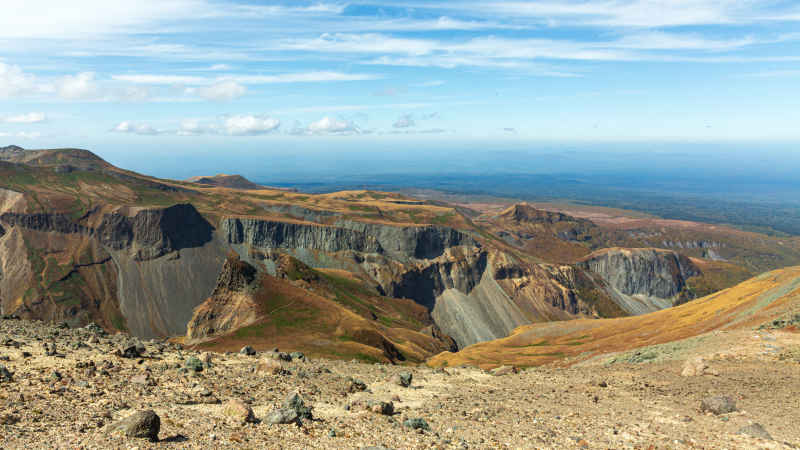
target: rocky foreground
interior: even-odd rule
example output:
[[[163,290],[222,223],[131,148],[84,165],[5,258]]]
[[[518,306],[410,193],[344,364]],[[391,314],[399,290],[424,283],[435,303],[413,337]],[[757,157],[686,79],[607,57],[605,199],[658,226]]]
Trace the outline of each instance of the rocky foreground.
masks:
[[[490,372],[468,367],[437,369],[310,359],[299,353],[241,351],[235,354],[197,353],[163,341],[139,341],[124,334],[108,335],[95,325],[77,329],[7,318],[0,321],[0,448],[571,448],[797,448],[800,444],[800,352],[796,334],[767,330],[717,336],[713,342],[735,342],[727,352],[718,347],[707,359],[649,359],[650,363],[603,363],[575,368],[535,368],[519,371],[509,366]]]

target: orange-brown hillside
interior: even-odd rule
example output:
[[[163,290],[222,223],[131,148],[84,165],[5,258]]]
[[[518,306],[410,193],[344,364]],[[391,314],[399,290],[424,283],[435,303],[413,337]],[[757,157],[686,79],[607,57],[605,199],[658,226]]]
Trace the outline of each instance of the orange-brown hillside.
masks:
[[[768,272],[728,289],[679,306],[640,316],[597,320],[585,319],[529,325],[517,328],[509,337],[470,346],[457,353],[444,352],[430,359],[429,364],[433,366],[455,366],[465,364],[489,367],[502,365],[533,366],[551,363],[569,365],[603,354],[617,352],[684,339],[717,330],[752,328],[800,309],[800,267],[792,267]]]

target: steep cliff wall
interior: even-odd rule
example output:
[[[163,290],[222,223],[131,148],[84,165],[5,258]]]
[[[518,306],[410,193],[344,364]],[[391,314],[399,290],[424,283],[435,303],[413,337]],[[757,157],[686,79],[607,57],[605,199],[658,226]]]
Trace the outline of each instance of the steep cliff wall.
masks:
[[[479,246],[475,240],[463,233],[450,228],[429,226],[402,227],[342,220],[330,225],[322,225],[310,223],[299,223],[247,218],[225,218],[220,225],[220,231],[230,244],[244,244],[260,248],[274,248],[301,249],[334,252],[349,250],[365,253],[378,253],[398,260],[421,259],[430,259],[442,255],[447,248],[464,245]]]
[[[584,259],[579,266],[601,277],[609,293],[616,299],[625,310],[632,314],[642,314],[672,306],[673,300],[685,289],[687,278],[700,274],[700,270],[686,257],[669,250],[651,249],[624,249],[614,248],[595,252]]]

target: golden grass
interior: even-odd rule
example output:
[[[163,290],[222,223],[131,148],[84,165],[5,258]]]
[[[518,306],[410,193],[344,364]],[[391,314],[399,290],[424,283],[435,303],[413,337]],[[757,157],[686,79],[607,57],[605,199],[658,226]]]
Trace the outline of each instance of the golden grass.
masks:
[[[722,329],[750,328],[771,320],[800,305],[800,267],[792,267],[766,273],[728,289],[690,302],[683,305],[640,316],[597,320],[585,319],[529,325],[518,328],[509,337],[468,347],[457,353],[445,352],[430,359],[428,363],[433,366],[469,364],[490,367],[502,364],[532,366],[570,359],[563,364],[570,364],[601,354],[624,351],[679,340]]]

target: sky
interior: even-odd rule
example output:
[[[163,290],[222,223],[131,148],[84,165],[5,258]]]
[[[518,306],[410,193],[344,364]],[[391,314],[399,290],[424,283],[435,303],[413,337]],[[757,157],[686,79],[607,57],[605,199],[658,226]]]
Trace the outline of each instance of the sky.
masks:
[[[286,166],[293,170],[347,153],[352,161],[389,153],[424,166],[427,157],[442,151],[457,159],[459,148],[524,148],[545,143],[677,142],[800,143],[800,2],[783,0],[401,1],[392,2],[211,0],[4,0],[0,24],[0,145],[15,144],[28,148],[71,147],[90,148],[112,161],[157,174],[190,175],[197,170],[229,169],[226,159],[268,171],[270,158],[307,155]]]

